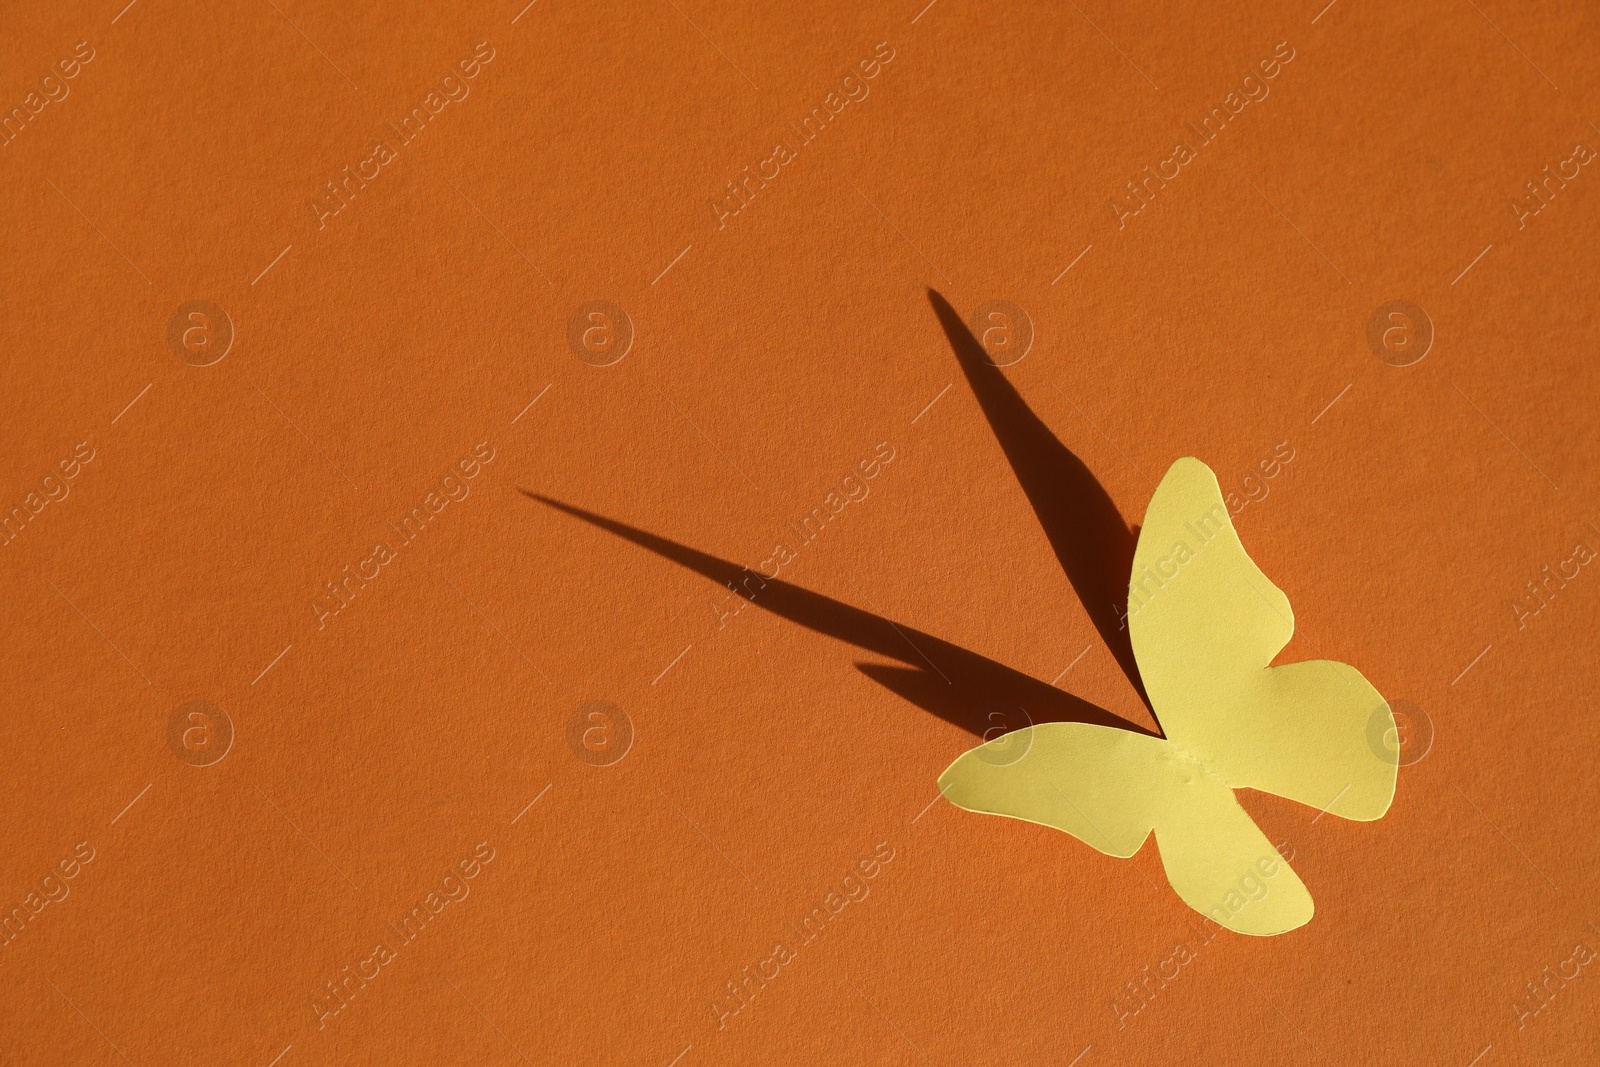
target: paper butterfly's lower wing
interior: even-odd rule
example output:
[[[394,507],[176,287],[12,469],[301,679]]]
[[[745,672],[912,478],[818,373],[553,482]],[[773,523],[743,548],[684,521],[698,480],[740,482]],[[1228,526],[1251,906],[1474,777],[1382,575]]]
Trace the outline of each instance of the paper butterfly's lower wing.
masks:
[[[1151,498],[1135,554],[1128,607],[1131,640],[1146,689],[1166,736],[1235,787],[1255,787],[1349,819],[1372,820],[1386,813],[1394,793],[1397,762],[1387,748],[1370,742],[1394,727],[1387,703],[1353,666],[1327,660],[1267,667],[1293,634],[1293,617],[1287,598],[1248,557],[1235,531],[1213,472],[1196,458],[1176,460]]]
[[[1176,785],[1174,800],[1158,814],[1155,833],[1164,869],[1175,892],[1193,909],[1236,933],[1268,937],[1295,929],[1310,921],[1314,908],[1310,892],[1237,801],[1231,788],[1197,771],[1200,776]]]
[[[1280,933],[1304,924],[1313,914],[1310,894],[1235,800],[1232,790],[1162,738],[1082,723],[1047,723],[1009,733],[962,755],[939,778],[944,798],[967,810],[1011,817],[1061,829],[1107,855],[1125,858],[1134,855],[1154,830],[1169,882],[1184,901],[1232,931],[1254,934]]]

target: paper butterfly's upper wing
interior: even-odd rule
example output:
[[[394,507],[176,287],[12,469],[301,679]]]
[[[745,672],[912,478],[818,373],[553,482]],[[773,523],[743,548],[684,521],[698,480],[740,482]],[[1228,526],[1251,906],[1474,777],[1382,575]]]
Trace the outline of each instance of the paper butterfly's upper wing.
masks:
[[[1369,725],[1376,716],[1390,716],[1376,736],[1393,727],[1387,703],[1353,666],[1332,661],[1310,661],[1268,668],[1293,633],[1293,618],[1287,598],[1248,557],[1233,527],[1214,473],[1196,458],[1183,458],[1173,463],[1150,502],[1135,554],[1128,607],[1131,639],[1145,688],[1167,737],[1231,785],[1270,792],[1349,819],[1372,820],[1385,814],[1394,795],[1397,761],[1369,745]]]
[[[1168,802],[1163,760],[1172,747],[1166,741],[1149,735],[1083,723],[1056,722],[1016,730],[964,753],[938,779],[943,797],[963,809],[1013,817],[1060,829],[1108,855],[1125,858],[1137,852],[1156,824],[1157,815]]]
[[[1168,881],[1185,902],[1231,931],[1268,936],[1296,928],[1308,921],[1314,908],[1308,891],[1237,802],[1232,789],[1164,739],[1090,724],[1057,722],[1014,731],[961,755],[939,778],[942,794],[963,809],[1013,817],[1063,830],[1109,856],[1131,857],[1154,829]]]

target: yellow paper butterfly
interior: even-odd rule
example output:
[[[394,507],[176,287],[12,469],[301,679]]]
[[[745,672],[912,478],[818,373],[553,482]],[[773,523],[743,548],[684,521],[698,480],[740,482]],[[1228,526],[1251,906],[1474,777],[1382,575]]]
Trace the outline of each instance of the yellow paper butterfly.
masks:
[[[1303,926],[1314,913],[1310,892],[1237,802],[1234,789],[1257,788],[1353,821],[1384,816],[1394,795],[1398,761],[1378,754],[1368,743],[1369,728],[1393,729],[1392,715],[1379,692],[1351,665],[1323,660],[1268,666],[1293,634],[1293,618],[1287,597],[1251,561],[1235,532],[1213,471],[1198,459],[1182,458],[1172,465],[1149,503],[1133,562],[1127,621],[1139,672],[1166,738],[1080,722],[1050,722],[1013,731],[961,755],[940,777],[941,793],[960,808],[1032,821],[1062,830],[1108,855],[1125,858],[1136,853],[1153,830],[1169,883],[1186,904],[1239,934],[1274,935]]]

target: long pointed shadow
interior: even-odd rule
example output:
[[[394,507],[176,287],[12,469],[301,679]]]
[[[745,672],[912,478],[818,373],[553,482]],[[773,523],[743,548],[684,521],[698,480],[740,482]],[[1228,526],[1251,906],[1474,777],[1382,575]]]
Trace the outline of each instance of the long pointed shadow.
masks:
[[[908,666],[857,662],[858,669],[919,707],[980,737],[997,726],[989,711],[999,702],[1020,706],[1032,722],[1077,721],[1151,734],[1144,728],[1076,696],[944,640],[779,579],[766,579],[739,565],[614,520],[523,489],[525,495],[665,557],[738,592],[756,606],[804,626]]]
[[[996,706],[1017,705],[1031,722],[1078,721],[1159,736],[1094,704],[950,642],[776,578],[769,579],[736,564],[626,524],[523,489],[525,495],[676,562],[734,591],[759,607],[814,630],[905,665],[857,662],[860,671],[919,707],[983,738],[994,733]],[[928,295],[966,378],[1070,582],[1101,636],[1143,701],[1149,705],[1122,615],[1136,538],[1097,479],[1030,409],[945,299],[931,288]]]
[[[1136,540],[1104,488],[1084,463],[1055,437],[1000,371],[948,302],[937,292],[929,288],[929,298],[966,377],[984,413],[1069,580],[1100,635],[1147,707],[1151,707],[1135,659],[1128,630],[1122,621]]]

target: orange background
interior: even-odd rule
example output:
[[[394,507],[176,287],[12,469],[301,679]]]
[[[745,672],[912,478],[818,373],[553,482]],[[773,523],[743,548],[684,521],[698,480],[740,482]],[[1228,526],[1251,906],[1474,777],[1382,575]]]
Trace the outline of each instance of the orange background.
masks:
[[[1594,271],[1600,180],[1588,165],[1522,230],[1508,202],[1580,143],[1600,144],[1596,11],[1583,3],[1213,4],[793,5],[671,2],[397,5],[116,1],[76,8],[12,3],[0,17],[0,103],[14,108],[81,39],[95,56],[0,152],[4,181],[3,509],[18,508],[79,441],[95,456],[0,554],[5,617],[3,907],[19,907],[80,841],[95,855],[0,953],[0,1061],[19,1064],[718,1063],[1571,1063],[1595,1041],[1596,979],[1574,979],[1520,1026],[1513,1003],[1596,932],[1594,656],[1600,581],[1587,567],[1521,629],[1509,601],[1596,532]],[[752,567],[883,441],[896,457],[782,577],[1049,680],[1087,649],[1060,686],[1137,722],[1149,718],[1076,598],[959,370],[926,295],[932,286],[963,313],[1002,298],[1029,312],[1037,340],[1007,377],[1134,525],[1170,461],[1195,454],[1230,488],[1284,440],[1296,456],[1234,520],[1252,556],[1293,601],[1300,629],[1281,659],[1340,658],[1431,719],[1436,736],[1382,821],[1355,825],[1259,793],[1240,796],[1314,892],[1311,925],[1275,939],[1220,935],[1133,1016],[1113,1004],[1194,935],[1195,917],[1166,886],[1153,846],[1120,862],[1045,828],[934,805],[937,774],[976,739],[860,673],[879,657],[759,609],[719,621],[717,583],[529,499],[538,492]],[[707,206],[883,40],[895,53],[855,102],[722,229]],[[1146,208],[1120,225],[1108,201],[1286,40],[1296,57]],[[485,40],[494,60],[323,229],[307,203]],[[360,560],[480,441],[495,450],[470,489],[323,627],[307,601]],[[722,1028],[710,1004],[882,842],[895,851],[858,900]],[[308,1005],[482,841],[496,858],[334,1018]],[[1424,361],[1398,369],[1367,347],[1368,317],[1395,298],[1422,305],[1437,333]],[[567,318],[597,298],[625,308],[637,337],[621,363],[592,367],[567,346]],[[196,298],[222,306],[237,333],[225,360],[196,368],[167,347],[168,319]],[[199,698],[224,708],[237,734],[220,763],[191,767],[167,745],[173,709]],[[597,768],[567,745],[567,720],[588,700],[614,701],[636,731],[622,761]]]

